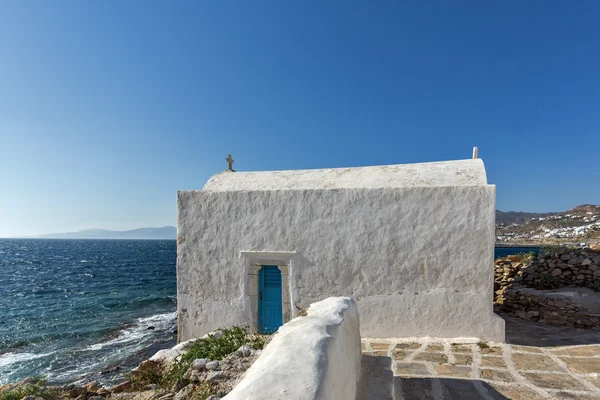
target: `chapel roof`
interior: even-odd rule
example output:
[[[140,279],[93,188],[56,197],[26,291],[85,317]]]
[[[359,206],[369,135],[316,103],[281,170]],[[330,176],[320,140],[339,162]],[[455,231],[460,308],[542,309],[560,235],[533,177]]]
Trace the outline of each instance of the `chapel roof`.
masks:
[[[211,177],[204,187],[204,191],[246,191],[279,190],[334,189],[361,188],[439,187],[448,186],[487,186],[487,180],[484,164],[480,158],[475,159],[407,164],[342,168],[295,170],[243,172],[224,171]]]

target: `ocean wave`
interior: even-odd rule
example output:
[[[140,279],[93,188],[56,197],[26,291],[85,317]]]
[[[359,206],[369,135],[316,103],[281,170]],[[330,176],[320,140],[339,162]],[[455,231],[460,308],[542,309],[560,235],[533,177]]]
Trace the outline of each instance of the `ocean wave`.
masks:
[[[160,333],[171,332],[175,329],[177,321],[177,312],[160,314],[149,317],[139,318],[134,325],[119,331],[117,336],[110,340],[94,344],[86,347],[81,351],[95,351],[102,350],[108,347],[120,347],[133,344],[142,345],[153,337]]]
[[[113,330],[105,328],[97,329],[93,329],[89,329],[84,331],[72,332],[50,333],[46,333],[34,336],[31,336],[26,339],[4,339],[0,338],[0,350],[0,354],[2,354],[4,350],[12,350],[16,349],[42,345],[46,344],[47,345],[55,342],[76,339],[90,338],[95,336],[98,337],[109,334]]]
[[[15,340],[8,339],[4,339],[0,338],[0,351],[0,355],[7,352],[2,350],[13,349],[23,347],[25,347],[32,344],[32,342],[28,340],[20,339],[13,339]]]
[[[157,296],[152,296],[154,297],[150,297],[139,299],[134,300],[130,302],[130,305],[141,306],[153,304],[176,304],[176,296],[165,296],[161,297]]]
[[[15,353],[11,352],[2,354],[0,356],[0,368],[7,367],[16,363],[19,363],[49,356],[55,353],[54,351],[47,353],[29,353],[25,352],[21,353]]]
[[[117,328],[98,342],[69,349],[62,347],[51,350],[22,340],[19,344],[28,348],[7,350],[3,355],[0,351],[0,384],[13,381],[22,376],[27,370],[29,375],[40,374],[46,375],[49,381],[61,383],[79,380],[94,380],[111,383],[114,378],[118,380],[118,376],[98,376],[99,372],[112,365],[120,366],[127,365],[132,367],[147,357],[149,349],[160,349],[166,343],[174,342],[174,329],[176,328],[177,312],[170,312],[137,319],[128,325]],[[46,352],[35,353],[35,348]],[[70,335],[59,335],[63,337]]]

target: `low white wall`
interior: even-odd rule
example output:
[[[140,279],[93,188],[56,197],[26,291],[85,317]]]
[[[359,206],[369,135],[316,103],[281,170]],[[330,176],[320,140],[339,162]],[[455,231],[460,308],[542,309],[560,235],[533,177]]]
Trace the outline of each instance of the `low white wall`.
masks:
[[[223,399],[234,400],[258,400],[271,399],[300,400],[327,399],[352,400],[356,398],[356,388],[360,375],[361,352],[358,311],[355,301],[347,297],[331,297],[313,304],[308,308],[308,315],[295,318],[281,327],[248,371],[244,379]]]

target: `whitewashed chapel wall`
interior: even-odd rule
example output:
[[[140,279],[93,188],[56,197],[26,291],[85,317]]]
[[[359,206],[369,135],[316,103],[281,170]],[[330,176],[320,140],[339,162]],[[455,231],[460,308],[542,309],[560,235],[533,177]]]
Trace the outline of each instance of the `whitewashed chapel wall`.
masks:
[[[468,337],[500,341],[504,339],[504,322],[492,312],[495,187],[478,182],[477,186],[363,188],[218,191],[186,191],[178,193],[178,283],[179,339],[185,340],[225,326],[252,324],[256,313],[252,300],[253,292],[248,279],[251,265],[245,255],[257,252],[276,254],[280,252],[286,256],[288,288],[283,300],[290,305],[290,315],[314,302],[333,296],[348,296],[357,299],[363,337],[393,337],[424,336],[445,338]]]

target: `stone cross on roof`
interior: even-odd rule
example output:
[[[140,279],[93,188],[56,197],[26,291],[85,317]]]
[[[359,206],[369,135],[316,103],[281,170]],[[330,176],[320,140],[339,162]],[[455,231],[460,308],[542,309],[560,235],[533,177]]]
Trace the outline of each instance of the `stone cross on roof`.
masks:
[[[235,171],[232,168],[232,166],[234,162],[233,158],[232,158],[231,154],[228,154],[228,158],[227,156],[226,160],[228,163],[228,170],[231,171]]]

